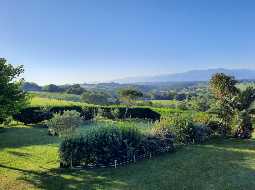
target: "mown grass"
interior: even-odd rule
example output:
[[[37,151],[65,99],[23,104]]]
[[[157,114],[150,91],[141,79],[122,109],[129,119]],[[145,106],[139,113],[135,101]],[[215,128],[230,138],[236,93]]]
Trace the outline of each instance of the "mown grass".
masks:
[[[218,190],[237,189],[250,190],[255,189],[255,140],[215,139],[204,145],[190,145],[178,149],[176,153],[155,157],[150,160],[140,161],[135,164],[119,167],[116,169],[111,168],[103,169],[76,171],[78,170],[61,170],[58,166],[58,148],[60,141],[57,137],[47,136],[47,129],[25,126],[11,126],[1,130],[0,135],[0,189],[12,190],[27,189],[72,190],[77,189],[100,190],[104,189],[115,190],[119,189],[134,190],[182,190],[186,189],[190,190]]]

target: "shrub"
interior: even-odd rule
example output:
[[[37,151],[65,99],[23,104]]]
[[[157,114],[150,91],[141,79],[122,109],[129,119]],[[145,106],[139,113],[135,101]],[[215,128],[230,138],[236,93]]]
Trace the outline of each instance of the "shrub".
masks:
[[[191,131],[189,137],[191,142],[198,144],[204,143],[205,142],[209,139],[212,132],[209,127],[201,125],[194,125],[191,129]]]
[[[220,121],[214,120],[210,120],[207,125],[207,126],[211,131],[215,133],[215,132],[219,132],[219,131],[222,127],[222,123],[221,125]]]
[[[16,120],[25,124],[35,124],[51,118],[52,116],[51,112],[48,109],[39,107],[29,107],[22,110],[17,114],[16,114],[12,117]]]
[[[180,101],[176,103],[176,108],[182,110],[187,110],[188,108],[186,104],[186,102],[182,101]]]
[[[92,164],[99,165],[104,165],[115,162],[114,160],[122,161],[126,160],[131,159],[135,151],[135,148],[139,145],[142,138],[141,134],[138,130],[130,128],[122,128],[111,126],[106,127],[102,127],[96,128],[90,131],[86,136],[78,138],[72,139],[67,139],[62,142],[60,149],[60,158],[62,166],[70,166],[72,160],[73,164],[84,165]]]
[[[58,113],[54,114],[53,118],[46,122],[47,125],[49,129],[49,133],[53,135],[58,135],[61,137],[66,137],[74,135],[75,129],[79,127],[81,123],[80,113],[75,111],[65,111],[61,114],[62,113]]]
[[[247,138],[251,138],[253,130],[253,128],[251,118],[248,113],[244,110],[239,113],[236,114],[236,122],[234,127],[233,128],[233,132],[235,137],[244,139]]]
[[[138,158],[142,155],[147,154],[155,154],[172,151],[174,150],[173,141],[165,135],[161,136],[161,135],[157,133],[153,134],[145,134],[140,132],[136,127],[132,126],[124,126],[113,126],[101,127],[95,128],[91,130],[85,136],[71,139],[66,139],[61,143],[60,150],[60,163],[61,167],[81,166],[96,165],[106,165],[113,164],[116,159],[119,163],[123,162],[127,162],[133,160],[134,156]]]
[[[160,119],[160,114],[155,111],[151,110],[150,108],[146,108],[138,107],[128,108],[126,114],[126,108],[124,107],[118,107],[110,106],[106,107],[100,106],[50,106],[46,108],[42,107],[29,107],[25,108],[19,113],[14,116],[14,119],[18,121],[22,122],[26,124],[34,124],[47,120],[51,119],[54,113],[62,113],[67,110],[74,110],[80,113],[80,115],[83,119],[84,120],[90,120],[92,119],[99,114],[100,116],[105,117],[109,119],[121,119],[130,118],[147,119],[155,121],[159,119]],[[126,115],[127,117],[124,116]]]
[[[192,118],[187,116],[177,114],[174,116],[165,118],[161,118],[161,120],[160,121],[155,123],[154,128],[155,131],[160,130],[164,133],[168,133],[174,135],[176,144],[177,143],[182,143],[186,144],[195,143],[201,143],[205,141],[209,137],[211,133],[209,128],[205,126],[196,125],[192,122]]]

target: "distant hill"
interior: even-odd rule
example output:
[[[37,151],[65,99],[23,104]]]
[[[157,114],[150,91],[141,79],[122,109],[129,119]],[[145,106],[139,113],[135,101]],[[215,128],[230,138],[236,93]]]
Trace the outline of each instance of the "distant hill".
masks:
[[[228,69],[218,68],[218,69],[198,70],[193,70],[181,73],[152,76],[138,77],[131,77],[115,80],[114,81],[114,82],[121,83],[145,83],[166,82],[182,82],[187,81],[185,82],[194,81],[208,81],[211,77],[213,74],[218,73],[225,73],[225,74],[234,76],[239,80],[254,80],[255,78],[255,70],[243,69]]]

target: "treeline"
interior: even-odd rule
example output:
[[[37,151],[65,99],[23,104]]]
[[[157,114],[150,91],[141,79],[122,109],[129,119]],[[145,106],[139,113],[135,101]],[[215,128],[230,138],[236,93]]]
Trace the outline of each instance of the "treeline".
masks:
[[[143,93],[143,99],[148,100],[174,100],[183,101],[189,99],[199,96],[200,94],[204,94],[208,92],[206,84],[196,86],[195,83],[191,86],[186,86],[183,88],[178,87],[178,85],[171,87],[171,85],[161,87],[162,84],[154,85],[123,85],[115,83],[106,83],[86,85],[75,84],[73,85],[59,85],[51,84],[43,86],[39,86],[38,84],[31,82],[24,82],[21,88],[25,91],[39,92],[60,93],[64,93],[68,94],[81,95],[86,92],[87,96],[92,94],[102,99],[102,96],[108,98],[110,103],[112,102],[116,103],[116,99],[119,95],[119,91],[122,89],[134,89]],[[182,86],[185,84],[178,84]],[[103,102],[107,100],[104,98]],[[91,100],[91,97],[87,98]]]

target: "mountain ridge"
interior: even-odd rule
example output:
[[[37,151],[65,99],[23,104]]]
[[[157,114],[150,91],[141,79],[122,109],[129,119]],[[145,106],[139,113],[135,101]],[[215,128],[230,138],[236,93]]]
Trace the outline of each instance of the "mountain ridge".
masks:
[[[224,73],[228,75],[234,76],[236,79],[241,80],[254,80],[255,78],[255,70],[251,69],[230,69],[220,68],[216,68],[214,69],[202,69],[192,70],[184,72],[169,74],[156,75],[154,76],[128,77],[111,81],[112,82],[123,83],[121,84],[130,83],[136,83],[167,82],[180,82],[199,81],[208,81],[214,73]]]

